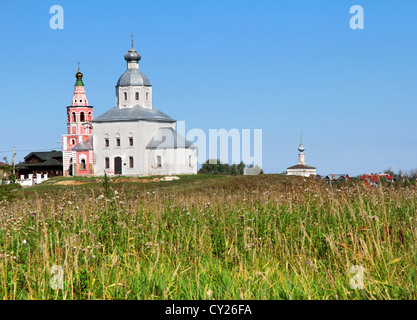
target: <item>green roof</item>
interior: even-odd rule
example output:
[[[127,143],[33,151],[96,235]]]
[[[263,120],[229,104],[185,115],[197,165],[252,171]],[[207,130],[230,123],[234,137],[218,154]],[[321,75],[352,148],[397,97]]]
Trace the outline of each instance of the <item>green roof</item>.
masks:
[[[84,86],[83,82],[81,78],[77,78],[75,85],[76,86]]]

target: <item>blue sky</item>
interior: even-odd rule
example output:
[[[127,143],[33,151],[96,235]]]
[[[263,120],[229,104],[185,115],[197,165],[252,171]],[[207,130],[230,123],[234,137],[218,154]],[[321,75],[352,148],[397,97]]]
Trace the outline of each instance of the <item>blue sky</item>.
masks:
[[[135,46],[142,55],[140,68],[149,78],[153,86],[154,106],[176,119],[185,121],[187,129],[263,129],[263,168],[266,173],[280,173],[297,162],[299,136],[302,132],[307,164],[316,166],[319,174],[379,172],[395,165],[396,171],[417,168],[417,138],[415,124],[417,116],[417,1],[359,0],[323,0],[251,1],[241,0],[205,1],[167,0],[149,1],[64,1],[0,1],[0,85],[1,99],[0,122],[0,157],[7,156],[10,160],[12,146],[19,146],[16,159],[20,160],[32,150],[60,148],[61,135],[66,132],[66,106],[70,104],[78,61],[80,61],[88,98],[96,117],[115,105],[115,83],[126,67],[123,56],[130,46],[130,33],[135,34]],[[353,30],[349,27],[350,7],[358,4],[364,8],[365,30]],[[51,5],[61,5],[64,9],[64,30],[52,30],[49,26]]]

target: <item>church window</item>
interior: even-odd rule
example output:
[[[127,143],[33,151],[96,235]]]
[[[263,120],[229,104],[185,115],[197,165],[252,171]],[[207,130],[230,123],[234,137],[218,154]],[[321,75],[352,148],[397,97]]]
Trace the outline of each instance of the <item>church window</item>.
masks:
[[[105,140],[105,147],[109,147],[109,139],[107,138],[103,139]]]
[[[90,112],[88,112],[88,116],[87,120],[92,120],[91,115],[93,114]]]
[[[192,156],[189,156],[189,165],[191,168],[192,164]]]
[[[71,144],[74,145],[75,145],[75,139],[71,139]]]
[[[87,160],[83,159],[81,161],[81,170],[86,170],[86,161]]]
[[[133,146],[133,137],[129,137],[129,146]]]
[[[147,101],[149,97],[149,93],[147,91],[146,95],[146,99]]]
[[[82,102],[82,99],[79,101]]]
[[[116,146],[119,147],[120,147],[120,138],[116,138]]]
[[[133,157],[129,157],[129,167],[132,168],[134,167],[134,161]]]
[[[110,165],[109,159],[107,156],[105,159],[105,168],[108,169],[109,169]]]
[[[85,117],[84,112],[81,112],[80,115],[80,121],[85,121]]]
[[[127,100],[127,94],[128,93],[124,92],[124,100]]]
[[[72,114],[73,122],[76,122],[76,114],[73,112]]]
[[[161,156],[157,156],[157,167],[161,167],[162,165],[161,160]]]
[[[135,94],[135,99],[138,100],[139,100],[139,94],[137,91]]]

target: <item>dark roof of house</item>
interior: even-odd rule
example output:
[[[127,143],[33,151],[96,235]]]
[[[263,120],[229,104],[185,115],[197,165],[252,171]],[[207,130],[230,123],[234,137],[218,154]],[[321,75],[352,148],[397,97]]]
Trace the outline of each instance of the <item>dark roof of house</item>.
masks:
[[[326,176],[325,175],[325,179],[334,180],[338,180],[342,178],[345,179],[349,179],[349,175],[347,174],[330,174]]]
[[[9,165],[8,164],[1,162],[0,163],[0,167],[4,167]]]
[[[316,169],[316,168],[311,166],[299,164],[286,168],[289,169]]]
[[[81,151],[92,150],[93,148],[93,136],[90,136],[85,140],[77,144],[72,150],[77,151]]]
[[[25,157],[24,158],[26,161],[22,162],[18,163],[17,167],[21,169],[39,167],[50,167],[57,166],[62,167],[62,151],[51,150],[53,151],[43,152],[32,152],[30,153]],[[41,160],[42,161],[37,163],[33,163],[27,162],[28,158],[29,159],[34,156]]]
[[[91,122],[103,122],[124,121],[128,121],[147,120],[152,121],[171,122],[175,122],[175,120],[154,107],[150,108],[145,108],[138,105],[131,108],[120,108],[116,106],[93,120]]]
[[[34,156],[44,161],[45,161],[52,158],[63,158],[62,151],[51,150],[53,151],[43,152],[32,152],[30,153],[26,156],[23,158],[26,160]]]
[[[194,149],[197,147],[187,140],[174,129],[171,127],[163,127],[158,129],[158,130],[146,147],[148,149],[164,149],[189,148]]]

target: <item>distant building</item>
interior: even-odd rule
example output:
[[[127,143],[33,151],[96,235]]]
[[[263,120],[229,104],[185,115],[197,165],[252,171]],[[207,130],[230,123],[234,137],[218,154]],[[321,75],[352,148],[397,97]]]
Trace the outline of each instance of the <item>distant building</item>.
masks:
[[[287,175],[292,175],[308,177],[311,175],[315,176],[316,174],[316,168],[311,166],[306,165],[305,158],[304,150],[305,150],[302,143],[302,135],[301,137],[301,141],[298,150],[299,150],[298,161],[297,165],[287,168]]]
[[[49,177],[60,176],[63,174],[62,167],[63,156],[61,151],[52,150],[47,152],[32,152],[27,155],[24,159],[26,161],[16,164],[16,177],[21,180],[27,180],[33,182],[33,184],[39,183],[49,178]]]
[[[360,177],[360,181],[361,180],[365,182],[365,184],[374,185],[378,185],[378,183],[380,180],[380,178],[384,178],[388,180],[386,181],[392,182],[396,179],[388,174],[384,174],[378,173],[379,174],[373,173],[370,174],[365,174]]]
[[[2,179],[5,174],[5,167],[9,166],[8,165],[8,164],[1,162],[0,163],[0,180]]]
[[[335,181],[349,181],[350,179],[349,175],[347,174],[329,174],[324,177],[324,179],[326,182]]]

